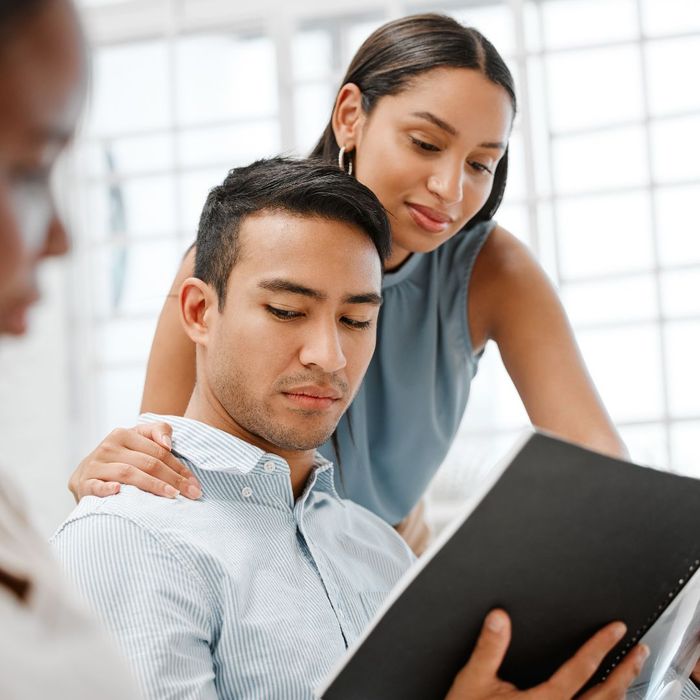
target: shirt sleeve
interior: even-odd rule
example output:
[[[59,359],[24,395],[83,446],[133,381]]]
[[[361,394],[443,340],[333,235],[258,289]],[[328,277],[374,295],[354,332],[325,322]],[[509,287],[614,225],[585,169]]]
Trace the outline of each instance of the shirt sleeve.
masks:
[[[212,613],[203,583],[181,555],[155,534],[128,519],[111,514],[94,513],[68,522],[54,537],[52,542],[69,575],[117,640],[129,660],[147,698],[195,700],[217,700],[212,649]]]

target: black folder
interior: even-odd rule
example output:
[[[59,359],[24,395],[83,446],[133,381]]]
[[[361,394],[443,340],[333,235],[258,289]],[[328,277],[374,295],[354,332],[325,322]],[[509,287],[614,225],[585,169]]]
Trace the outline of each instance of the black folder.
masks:
[[[488,610],[501,606],[511,615],[513,638],[499,676],[524,689],[544,681],[602,626],[616,619],[626,622],[628,633],[606,659],[591,683],[600,681],[647,632],[681,592],[700,566],[700,481],[607,457],[541,433],[525,434],[469,506],[464,516],[458,519],[404,577],[365,634],[316,693],[327,700],[427,700],[444,698],[453,680],[470,655]]]

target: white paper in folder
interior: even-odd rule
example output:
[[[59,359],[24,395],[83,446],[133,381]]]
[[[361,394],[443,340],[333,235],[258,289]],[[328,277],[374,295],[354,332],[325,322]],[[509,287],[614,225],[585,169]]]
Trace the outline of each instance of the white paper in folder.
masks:
[[[680,594],[643,637],[640,641],[649,646],[650,654],[639,677],[627,694],[628,700],[678,700],[690,674],[700,657],[700,571],[697,571]]]

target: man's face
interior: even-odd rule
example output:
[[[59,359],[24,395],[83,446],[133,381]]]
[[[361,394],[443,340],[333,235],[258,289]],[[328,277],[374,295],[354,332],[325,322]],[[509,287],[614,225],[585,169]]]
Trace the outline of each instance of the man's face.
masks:
[[[81,39],[72,7],[67,0],[47,0],[37,13],[19,24],[14,36],[0,48],[0,333],[20,334],[25,333],[27,308],[37,299],[36,266],[41,258],[64,253],[67,249],[66,235],[55,214],[48,184],[51,168],[73,130],[83,98],[84,60]]]
[[[374,350],[381,289],[381,264],[376,249],[365,233],[344,223],[283,213],[264,213],[245,219],[239,233],[240,256],[230,275],[224,309],[209,308],[209,331],[203,366],[208,386],[232,421],[242,430],[241,436],[263,449],[304,450],[313,449],[327,440],[358,389]]]

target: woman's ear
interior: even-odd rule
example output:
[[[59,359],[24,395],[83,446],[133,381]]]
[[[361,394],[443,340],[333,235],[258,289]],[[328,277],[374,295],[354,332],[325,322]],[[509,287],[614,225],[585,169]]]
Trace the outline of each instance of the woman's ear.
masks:
[[[189,338],[198,345],[207,346],[214,315],[218,313],[218,296],[210,285],[195,277],[189,277],[182,282],[179,295],[181,318],[182,325]]]
[[[347,83],[341,87],[336,100],[332,118],[332,125],[336,141],[340,147],[344,147],[350,152],[356,147],[365,117],[362,107],[362,94],[358,86],[353,83]]]

